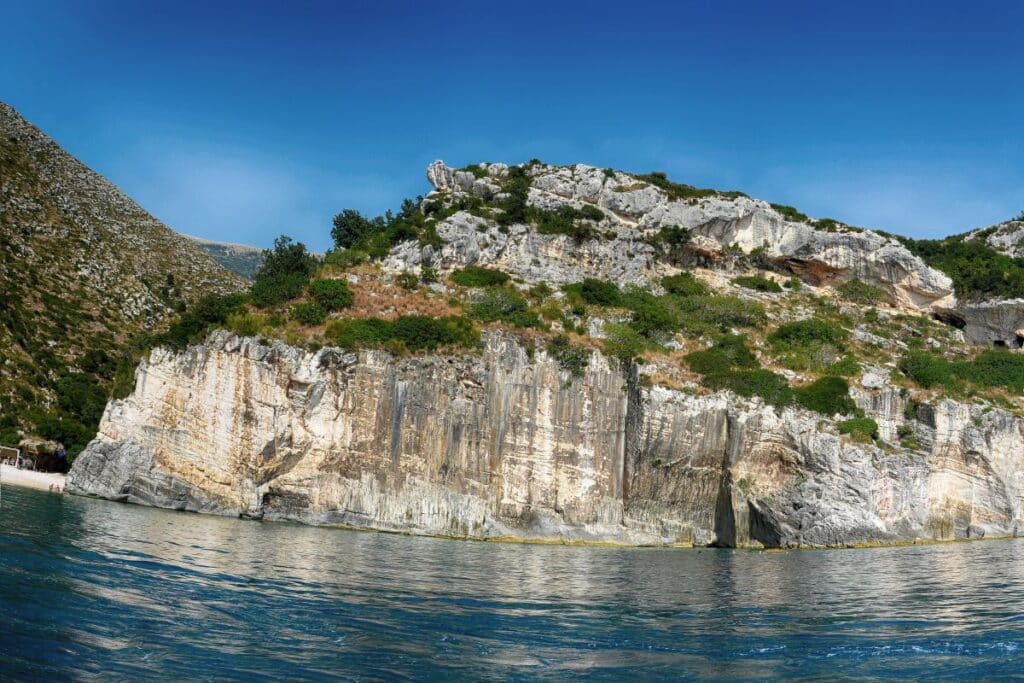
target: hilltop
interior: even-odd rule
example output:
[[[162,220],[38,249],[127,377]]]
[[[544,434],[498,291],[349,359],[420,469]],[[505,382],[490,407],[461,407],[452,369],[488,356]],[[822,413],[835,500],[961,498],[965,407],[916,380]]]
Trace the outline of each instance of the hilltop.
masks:
[[[127,351],[135,333],[159,329],[169,317],[204,296],[226,294],[244,289],[246,281],[214,262],[200,247],[155,219],[110,182],[93,172],[6,104],[0,103],[0,326],[0,442],[16,443],[22,434],[63,442],[72,449],[81,448],[92,436],[122,360],[135,364]],[[122,369],[122,381],[131,381],[131,365]]]
[[[73,465],[69,491],[179,509],[450,536],[658,544],[817,546],[1015,535],[1023,520],[1020,474],[1024,467],[1024,355],[1011,351],[1024,337],[999,327],[1022,303],[998,298],[1012,291],[1013,277],[990,277],[1014,259],[973,238],[915,242],[744,195],[676,183],[661,173],[634,174],[582,165],[556,166],[534,161],[522,165],[482,164],[456,169],[437,161],[426,170],[434,191],[377,218],[344,209],[333,220],[334,248],[321,258],[282,236],[258,269],[248,299],[234,297],[174,322],[140,364],[135,392],[110,404],[97,438]]]

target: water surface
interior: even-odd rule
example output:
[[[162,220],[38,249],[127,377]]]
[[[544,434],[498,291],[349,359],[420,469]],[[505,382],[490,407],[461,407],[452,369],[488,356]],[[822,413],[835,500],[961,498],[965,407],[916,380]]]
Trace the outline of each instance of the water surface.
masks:
[[[146,678],[203,680],[358,679],[694,679],[851,678],[964,679],[1011,677],[1024,672],[1024,540],[860,550],[758,553],[749,551],[624,549],[478,543],[334,530],[175,513],[4,486],[0,514],[0,680],[44,679],[131,680]]]

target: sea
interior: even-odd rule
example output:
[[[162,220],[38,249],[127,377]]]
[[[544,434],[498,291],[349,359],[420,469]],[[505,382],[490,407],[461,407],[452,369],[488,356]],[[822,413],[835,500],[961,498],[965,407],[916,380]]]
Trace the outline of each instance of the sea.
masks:
[[[251,521],[168,511],[4,486],[0,503],[0,681],[80,680],[125,681],[436,680],[875,680],[997,680],[1024,676],[1024,539],[865,549],[764,552],[746,550],[622,548],[472,542]]]

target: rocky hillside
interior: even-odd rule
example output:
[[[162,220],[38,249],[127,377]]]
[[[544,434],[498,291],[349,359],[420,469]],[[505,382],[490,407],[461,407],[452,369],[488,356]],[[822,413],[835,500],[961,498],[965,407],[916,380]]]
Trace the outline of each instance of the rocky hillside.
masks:
[[[194,237],[190,238],[215,261],[228,270],[250,281],[254,278],[263,261],[263,250],[246,245],[216,242]]]
[[[80,448],[93,434],[121,358],[133,333],[159,327],[168,316],[204,294],[240,291],[245,281],[216,264],[201,248],[153,218],[116,187],[83,165],[10,107],[0,103],[0,319],[0,442],[15,443],[24,435],[37,436]]]
[[[300,246],[281,239],[256,277],[251,302],[227,305],[208,321],[223,332],[182,326],[175,347],[155,348],[139,369],[133,394],[108,405],[97,438],[74,464],[69,491],[179,509],[461,537],[666,544],[681,543],[791,547],[1016,535],[1024,516],[1024,356],[964,336],[956,254],[745,196],[674,183],[659,173],[636,175],[584,166],[482,164],[456,170],[437,162],[427,170],[433,193],[375,220],[344,210],[334,220],[335,248],[319,263]]]

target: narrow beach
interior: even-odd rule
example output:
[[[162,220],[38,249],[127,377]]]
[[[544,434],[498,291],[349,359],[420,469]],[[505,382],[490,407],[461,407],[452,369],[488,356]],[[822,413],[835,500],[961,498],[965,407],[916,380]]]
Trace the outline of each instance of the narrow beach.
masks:
[[[39,472],[28,470],[20,470],[12,466],[4,464],[0,466],[0,485],[12,485],[47,490],[51,490],[51,486],[56,485],[62,492],[64,488],[66,475],[58,473]]]

